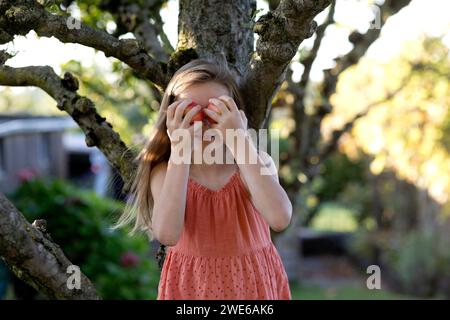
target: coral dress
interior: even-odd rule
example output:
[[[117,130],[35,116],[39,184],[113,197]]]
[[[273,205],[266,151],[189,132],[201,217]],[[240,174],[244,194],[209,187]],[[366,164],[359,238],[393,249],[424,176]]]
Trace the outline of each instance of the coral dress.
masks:
[[[220,190],[211,190],[189,177],[184,228],[179,240],[175,246],[168,247],[158,287],[158,300],[226,300],[238,299],[243,300],[291,300],[291,295],[287,275],[277,250],[271,240],[269,225],[253,205],[238,169]]]

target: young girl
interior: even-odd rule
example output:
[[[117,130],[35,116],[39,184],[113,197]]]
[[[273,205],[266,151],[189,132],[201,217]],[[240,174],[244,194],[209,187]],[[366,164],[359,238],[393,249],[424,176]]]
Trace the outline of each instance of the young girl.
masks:
[[[119,220],[118,226],[135,221],[133,232],[137,230],[144,230],[169,249],[162,267],[157,300],[172,299],[291,299],[287,276],[279,255],[270,237],[270,228],[278,232],[286,228],[290,223],[292,207],[287,195],[280,185],[273,160],[267,153],[258,151],[246,132],[247,120],[242,109],[243,105],[237,84],[226,66],[209,60],[197,59],[185,65],[176,72],[168,85],[162,100],[155,133],[139,156],[139,166],[132,190],[132,201],[129,208]],[[241,132],[246,152],[243,156],[237,145],[223,138],[223,154],[231,157],[236,161],[208,164],[202,162],[180,163],[177,158],[180,146],[192,145],[199,141],[203,151],[215,138],[206,138],[207,129],[212,129],[226,137],[226,129]],[[175,138],[178,129],[183,129],[190,133],[192,140],[188,142]],[[268,165],[273,175],[260,174]],[[258,162],[241,161],[255,155]],[[200,133],[197,129],[200,123],[194,119],[203,121]],[[192,147],[188,152],[194,152]]]

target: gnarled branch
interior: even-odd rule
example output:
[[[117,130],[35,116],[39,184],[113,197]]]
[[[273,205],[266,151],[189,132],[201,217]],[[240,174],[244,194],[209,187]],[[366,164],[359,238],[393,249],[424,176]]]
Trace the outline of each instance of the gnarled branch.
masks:
[[[339,76],[347,69],[351,66],[357,64],[367,51],[373,42],[380,36],[382,28],[389,17],[395,14],[404,7],[410,3],[410,0],[404,0],[398,1],[390,0],[386,0],[380,8],[380,24],[379,28],[369,28],[365,34],[361,34],[356,31],[350,34],[349,40],[353,45],[353,49],[346,54],[335,59],[336,63],[335,67],[329,70],[325,70],[324,77],[320,92],[322,98],[318,104],[314,106],[315,113],[308,116],[301,115],[304,107],[306,77],[302,77],[303,82],[300,82],[300,88],[297,90],[291,90],[297,97],[300,101],[296,102],[296,116],[302,123],[296,124],[296,131],[293,138],[297,138],[296,144],[299,155],[302,160],[301,166],[301,170],[305,172],[316,170],[321,161],[317,156],[322,154],[319,150],[321,124],[324,117],[332,111],[333,107],[330,101],[331,96],[335,93]],[[305,72],[310,71],[305,65]],[[315,163],[310,163],[312,158]],[[329,148],[334,150],[334,147]]]
[[[257,128],[264,125],[270,110],[271,99],[284,78],[286,69],[296,53],[301,42],[313,34],[317,26],[313,18],[330,4],[332,0],[282,0],[276,9],[261,17],[254,26],[254,30],[259,36],[256,51],[249,64],[243,85],[244,99],[246,99],[246,106],[249,110],[249,126]]]
[[[300,61],[304,67],[304,70],[301,79],[299,83],[294,83],[292,79],[292,70],[288,68],[287,78],[288,88],[287,90],[292,92],[296,98],[292,106],[293,115],[295,122],[295,126],[293,134],[294,138],[294,144],[292,152],[296,153],[297,157],[302,158],[305,152],[305,144],[302,144],[303,140],[303,133],[305,130],[304,121],[306,116],[305,111],[305,103],[306,89],[309,83],[312,66],[317,56],[328,26],[334,23],[334,17],[336,1],[333,1],[329,8],[328,14],[325,20],[317,29],[316,35],[313,46],[306,56],[301,59]]]
[[[336,63],[335,67],[326,71],[324,85],[322,92],[324,96],[329,97],[335,92],[338,78],[340,74],[351,66],[357,64],[359,61],[365,54],[370,46],[379,38],[382,29],[387,20],[393,15],[409,4],[412,0],[386,0],[380,8],[380,26],[376,26],[375,28],[370,28],[363,34],[356,31],[352,32],[349,36],[349,41],[353,44],[353,48],[346,54],[335,59]]]
[[[333,0],[329,8],[328,14],[325,20],[317,29],[312,49],[308,53],[305,57],[300,60],[300,62],[304,67],[304,71],[300,80],[299,87],[305,89],[309,81],[313,63],[316,58],[322,43],[322,41],[325,35],[326,30],[330,25],[334,23],[334,16],[335,12],[336,0]]]
[[[126,30],[128,32],[132,32],[135,36],[142,44],[149,54],[151,54],[157,61],[166,61],[170,58],[168,53],[174,52],[173,48],[165,48],[166,44],[164,42],[167,38],[162,27],[162,22],[159,13],[160,8],[164,1],[159,0],[151,1],[139,2],[127,0],[116,1],[106,0],[101,3],[101,8],[108,9],[109,12],[115,15],[117,25],[122,29]],[[154,17],[154,23],[150,22],[150,17]],[[160,36],[162,43],[159,41],[158,36]]]
[[[105,119],[99,115],[92,101],[85,97],[79,96],[76,92],[78,89],[78,81],[69,73],[65,73],[63,79],[56,75],[52,68],[48,66],[33,66],[16,68],[0,65],[0,85],[9,86],[35,86],[40,88],[46,92],[57,101],[57,107],[61,110],[66,111],[77,123],[86,135],[86,142],[88,146],[97,146],[107,158],[113,167],[118,170],[125,184],[124,191],[129,189],[136,167],[134,160],[135,156],[132,152],[121,139],[119,135]]]
[[[39,36],[54,37],[65,43],[78,43],[104,52],[107,57],[114,57],[124,62],[161,88],[165,87],[168,81],[165,74],[163,65],[157,62],[149,56],[139,42],[133,39],[126,39],[120,40],[113,36],[103,31],[94,29],[80,22],[79,25],[68,23],[68,18],[47,12],[44,7],[35,1],[31,0],[21,0],[17,1],[3,0],[0,4],[0,43],[5,43],[11,40],[14,35],[26,35],[30,30],[34,30]]]
[[[59,247],[51,241],[39,230],[28,222],[25,218],[1,192],[0,194],[0,254],[15,274],[20,278],[51,299],[70,299],[95,300],[100,299],[94,286],[84,274],[80,273],[80,287],[71,289],[67,284],[72,282],[69,278],[73,272],[68,267],[73,265],[67,258]]]

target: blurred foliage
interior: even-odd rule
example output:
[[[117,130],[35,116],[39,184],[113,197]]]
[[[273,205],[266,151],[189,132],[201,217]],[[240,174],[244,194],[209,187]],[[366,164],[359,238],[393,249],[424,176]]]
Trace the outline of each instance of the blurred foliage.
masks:
[[[448,76],[450,72],[450,59],[448,47],[443,44],[441,38],[425,38],[407,43],[399,55],[385,62],[380,62],[366,57],[356,67],[351,68],[342,75],[338,84],[337,93],[331,98],[335,108],[324,124],[324,135],[328,134],[332,128],[338,127],[350,119],[372,102],[382,100],[385,96],[401,87],[401,91],[388,101],[372,108],[366,116],[358,120],[350,135],[346,136],[340,149],[351,158],[357,157],[361,151],[373,157],[369,168],[373,174],[378,174],[386,169],[395,171],[398,177],[430,191],[431,195],[441,203],[447,202],[450,191],[450,156],[442,142],[448,141],[450,132],[446,129],[446,124],[450,102],[450,84]]]
[[[364,162],[357,160],[352,160],[345,154],[336,153],[325,159],[319,182],[317,183],[315,193],[324,201],[335,199],[348,185],[350,183],[354,183],[365,184],[366,182]]]
[[[86,96],[94,102],[101,115],[107,119],[128,145],[141,144],[144,137],[149,136],[159,107],[159,94],[150,82],[142,78],[122,62],[112,59],[106,59],[102,52],[93,51],[92,59],[80,61],[71,60],[61,66],[63,72],[67,71],[73,73],[80,81],[80,87],[79,94]],[[91,1],[63,1],[59,8],[53,1],[47,1],[47,8],[54,13],[70,15],[80,19],[85,23],[97,29],[102,29],[117,36],[131,36],[124,29],[117,30],[116,19],[108,10],[113,8],[117,9],[118,2],[101,0]],[[30,94],[24,94],[25,88],[2,88],[0,99],[0,112],[9,113],[26,113],[43,115],[56,114],[65,114],[57,109],[54,100],[38,89],[33,88]],[[155,7],[166,6],[158,2]]]
[[[62,66],[62,68],[74,74],[81,82],[79,93],[88,97],[93,100],[100,113],[109,120],[127,143],[133,143],[133,136],[142,132],[148,132],[156,119],[157,113],[152,107],[159,108],[150,89],[150,85],[145,81],[135,77],[131,70],[126,67],[120,62],[115,61],[111,65],[111,70],[105,70],[95,64],[85,68],[80,62],[72,60]],[[99,74],[105,74],[100,78]]]
[[[97,29],[101,29],[106,30],[107,24],[109,23],[115,25],[114,20],[112,16],[108,11],[102,10],[102,6],[103,0],[83,1],[77,0],[76,3],[77,8],[80,12],[82,22],[83,22]],[[71,6],[69,7],[69,11],[71,11]],[[75,7],[73,4],[72,8]],[[112,29],[115,30],[115,28]]]
[[[64,181],[56,180],[31,180],[22,184],[10,198],[17,207],[31,223],[36,219],[45,219],[47,223],[47,230],[53,240],[64,249],[66,256],[88,276],[97,288],[102,298],[107,299],[156,299],[159,273],[155,259],[149,255],[149,240],[143,236],[129,237],[125,230],[110,230],[114,215],[119,214],[123,207],[121,203],[108,199],[98,197],[94,192],[78,189]]]
[[[448,234],[445,230],[449,227],[447,221],[447,225],[442,225],[440,232],[419,229],[413,230],[406,234],[400,234],[393,232],[357,232],[351,247],[352,252],[365,261],[366,264],[381,263],[381,268],[382,274],[389,274],[392,279],[396,284],[396,290],[423,297],[432,297],[441,296],[450,297],[450,252],[448,249],[450,245],[450,238]],[[377,253],[379,254],[378,260],[373,260]]]
[[[440,38],[425,38],[420,41],[413,41],[407,44],[399,55],[383,63],[364,58],[361,63],[345,72],[338,83],[338,91],[333,97],[334,112],[324,120],[322,129],[325,137],[334,129],[338,128],[372,102],[382,100],[385,96],[401,87],[400,91],[391,99],[372,108],[366,116],[357,121],[353,130],[342,137],[339,150],[342,154],[336,153],[324,162],[320,176],[306,184],[301,193],[307,214],[326,214],[333,220],[327,209],[321,212],[321,205],[332,201],[337,207],[344,206],[355,215],[360,227],[371,230],[375,225],[373,214],[374,205],[378,204],[384,227],[396,227],[400,233],[409,232],[409,228],[417,227],[418,203],[424,208],[431,220],[436,206],[442,206],[447,202],[450,191],[450,158],[445,146],[446,139],[450,139],[449,120],[450,87],[449,82],[450,66],[449,51]],[[378,200],[374,198],[373,179],[382,175],[378,182]],[[429,203],[420,198],[419,189],[427,190],[430,198]]]
[[[352,131],[342,137],[337,152],[324,162],[319,176],[305,183],[300,192],[300,214],[315,217],[307,222],[315,229],[340,231],[349,230],[356,232],[351,251],[362,261],[362,265],[379,264],[382,268],[383,279],[400,291],[424,297],[450,296],[450,239],[448,235],[450,210],[449,200],[450,190],[450,81],[450,58],[449,49],[440,38],[424,38],[406,43],[399,54],[385,61],[368,57],[363,58],[357,66],[349,68],[339,79],[337,93],[332,97],[333,111],[322,123],[322,134],[326,140],[334,129],[338,129],[373,102],[385,100],[386,96],[400,89],[392,98],[373,106],[365,116],[357,121]],[[279,174],[290,179],[303,179],[292,175],[289,162]],[[291,147],[285,142],[281,150]]]
[[[300,192],[301,198],[300,202],[304,202],[303,213],[307,218],[307,222],[314,228],[323,230],[346,231],[352,231],[358,228],[371,228],[373,225],[373,219],[370,215],[371,197],[371,190],[367,180],[367,160],[361,156],[361,159],[350,159],[347,155],[339,153],[334,153],[324,161],[320,174],[311,181],[303,186]],[[309,221],[308,216],[314,217]]]
[[[116,61],[109,61],[99,57],[100,53],[96,53],[91,61],[82,63],[72,60],[62,65],[62,70],[70,72],[76,76],[80,82],[79,94],[88,97],[95,103],[97,109],[114,127],[126,143],[132,146],[141,142],[142,138],[149,135],[156,119],[159,105],[154,96],[151,86],[147,81],[137,78],[131,70],[120,62]],[[5,87],[1,89],[0,102],[0,112],[7,114],[24,113],[38,115],[67,115],[56,108],[56,102],[40,89],[16,88]]]
[[[59,110],[56,106],[56,102],[40,89],[34,88],[23,88],[1,87],[0,90],[0,113],[5,114],[12,114],[23,113],[37,115],[64,115],[65,113]]]
[[[441,288],[440,285],[446,281],[450,282],[450,251],[448,250],[450,242],[448,237],[444,238],[431,232],[423,231],[413,231],[406,236],[400,239],[398,245],[388,249],[383,253],[388,255],[387,261],[393,267],[406,291],[414,293],[421,296],[432,296],[439,292]],[[446,293],[450,296],[450,291]]]
[[[417,223],[418,210],[413,210],[413,206],[421,201],[416,188],[427,190],[432,200],[442,207],[447,201],[450,194],[450,165],[448,147],[450,139],[450,89],[449,80],[450,68],[449,49],[440,38],[423,37],[405,43],[397,55],[384,60],[377,57],[365,57],[355,66],[350,68],[340,76],[336,94],[332,96],[333,111],[322,123],[322,135],[326,141],[333,130],[339,129],[374,102],[385,101],[373,106],[367,115],[356,121],[352,131],[342,136],[337,152],[323,162],[320,174],[310,182],[306,177],[295,173],[300,159],[293,158],[280,167],[279,175],[288,184],[297,179],[303,183],[299,193],[292,198],[297,204],[298,213],[303,217],[303,221],[315,227],[337,230],[341,218],[357,222],[359,228],[372,231],[380,222],[387,227],[405,226],[403,232]],[[283,104],[273,109],[271,128],[280,129],[280,160],[292,146],[288,134],[294,126],[292,116]],[[380,190],[375,194],[373,180],[384,173],[388,173],[379,186]],[[282,100],[291,105],[294,99],[287,94]],[[432,210],[428,203],[421,203],[428,210]],[[392,92],[397,92],[392,98],[386,99]],[[282,95],[284,90],[282,85],[278,96]],[[339,210],[329,210],[329,204]],[[311,96],[318,95],[312,91]]]
[[[120,25],[120,23],[115,15],[118,11],[120,6],[124,4],[138,4],[142,8],[146,8],[150,9],[150,15],[152,10],[158,11],[158,10],[167,6],[167,1],[161,0],[154,1],[142,0],[124,0],[120,1],[112,0],[76,0],[78,1],[66,0],[66,6],[60,8],[72,13],[75,11],[79,12],[82,21],[91,26],[98,29],[102,29],[114,34],[116,36],[127,34],[127,30]],[[129,19],[128,23],[133,23],[137,18],[133,15],[126,17]]]

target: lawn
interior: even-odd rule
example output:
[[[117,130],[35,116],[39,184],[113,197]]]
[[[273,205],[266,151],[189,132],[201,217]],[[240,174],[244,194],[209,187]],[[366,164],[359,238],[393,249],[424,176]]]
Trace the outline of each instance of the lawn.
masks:
[[[291,284],[290,286],[293,300],[395,300],[414,299],[414,298],[394,293],[387,290],[379,289],[381,290],[371,290],[362,287],[342,286],[324,288],[319,286],[305,285]]]

